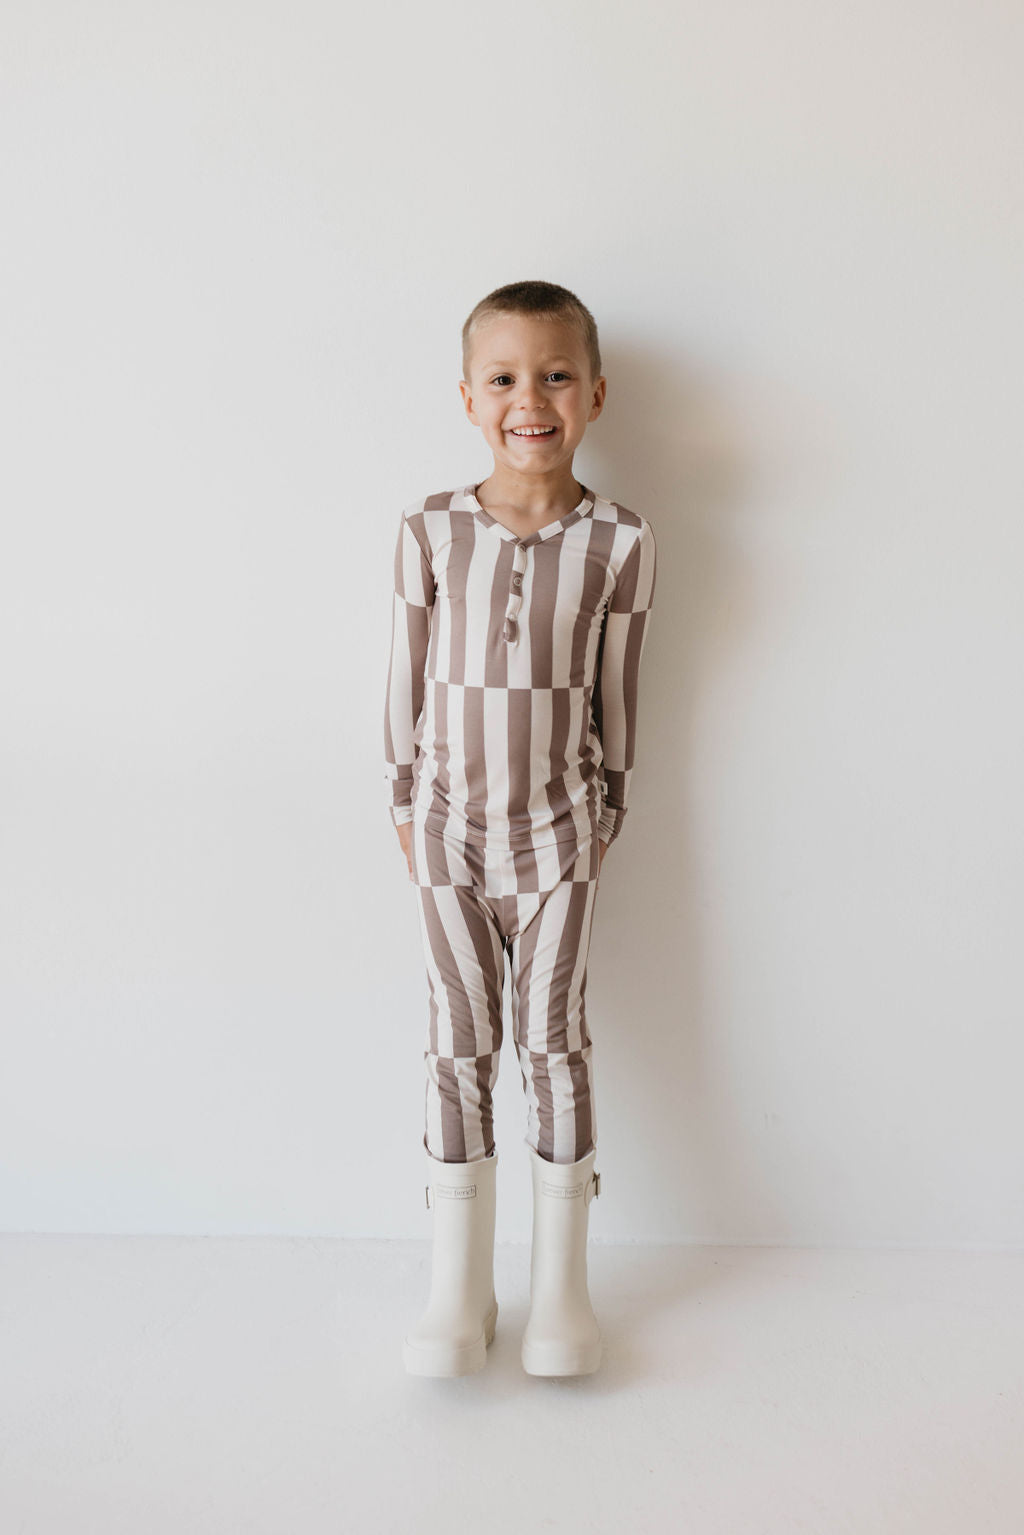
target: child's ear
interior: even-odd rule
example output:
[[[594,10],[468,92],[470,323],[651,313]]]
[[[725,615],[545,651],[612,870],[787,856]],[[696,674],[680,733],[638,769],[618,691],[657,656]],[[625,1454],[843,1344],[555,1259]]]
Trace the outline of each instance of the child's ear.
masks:
[[[464,380],[460,380],[459,387],[466,413],[471,422],[477,424],[472,402],[472,395],[470,385]]]
[[[588,421],[596,420],[601,413],[605,402],[607,381],[606,377],[602,375],[595,381],[593,390],[591,411],[588,417]]]

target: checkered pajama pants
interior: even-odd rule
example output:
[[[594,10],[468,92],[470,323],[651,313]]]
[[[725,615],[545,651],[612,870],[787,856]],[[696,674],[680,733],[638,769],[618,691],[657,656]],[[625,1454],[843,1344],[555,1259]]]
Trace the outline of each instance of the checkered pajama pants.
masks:
[[[527,1104],[527,1141],[542,1158],[557,1163],[575,1163],[596,1146],[591,1040],[587,1028],[584,1001],[589,947],[600,862],[598,837],[529,850],[494,850],[452,839],[414,820],[411,857],[430,992],[425,1058],[427,1082],[424,1145],[430,1154],[441,1161],[464,1162],[490,1155],[494,1149],[492,1092],[497,1079],[503,1032],[502,1005],[506,952],[509,958],[513,1031]]]

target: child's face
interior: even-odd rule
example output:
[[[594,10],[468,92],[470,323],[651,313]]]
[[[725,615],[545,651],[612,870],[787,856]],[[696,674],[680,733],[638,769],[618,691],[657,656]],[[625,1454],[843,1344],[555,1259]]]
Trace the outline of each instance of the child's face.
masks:
[[[549,476],[571,466],[573,454],[589,423],[601,413],[606,389],[606,378],[591,379],[588,353],[576,328],[560,319],[531,315],[499,314],[488,317],[474,334],[468,366],[469,378],[459,383],[468,419],[480,426],[497,464],[519,474]],[[517,427],[538,426],[554,428],[545,435],[517,435]]]

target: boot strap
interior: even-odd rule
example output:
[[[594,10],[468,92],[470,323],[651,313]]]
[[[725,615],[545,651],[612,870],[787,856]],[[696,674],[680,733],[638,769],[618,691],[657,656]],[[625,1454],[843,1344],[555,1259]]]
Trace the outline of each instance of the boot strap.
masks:
[[[592,1175],[593,1192],[592,1197],[599,1197],[601,1190],[601,1176],[600,1172],[595,1171]],[[431,1188],[429,1183],[425,1185],[426,1207],[428,1211],[431,1207]]]

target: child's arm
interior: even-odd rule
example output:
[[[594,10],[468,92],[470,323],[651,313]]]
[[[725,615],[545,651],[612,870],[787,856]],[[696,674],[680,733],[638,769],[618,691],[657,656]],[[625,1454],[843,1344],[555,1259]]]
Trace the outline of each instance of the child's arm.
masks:
[[[603,749],[602,773],[607,791],[599,822],[599,839],[608,846],[619,835],[626,814],[631,773],[634,763],[640,663],[648,630],[656,580],[656,545],[652,526],[644,520],[638,536],[619,573],[605,614],[595,689],[591,706]]]
[[[412,821],[412,774],[417,751],[414,735],[424,699],[424,676],[435,591],[430,552],[422,515],[402,513],[395,554],[391,649],[387,680],[384,728],[385,778],[391,781],[391,817],[396,828]]]

